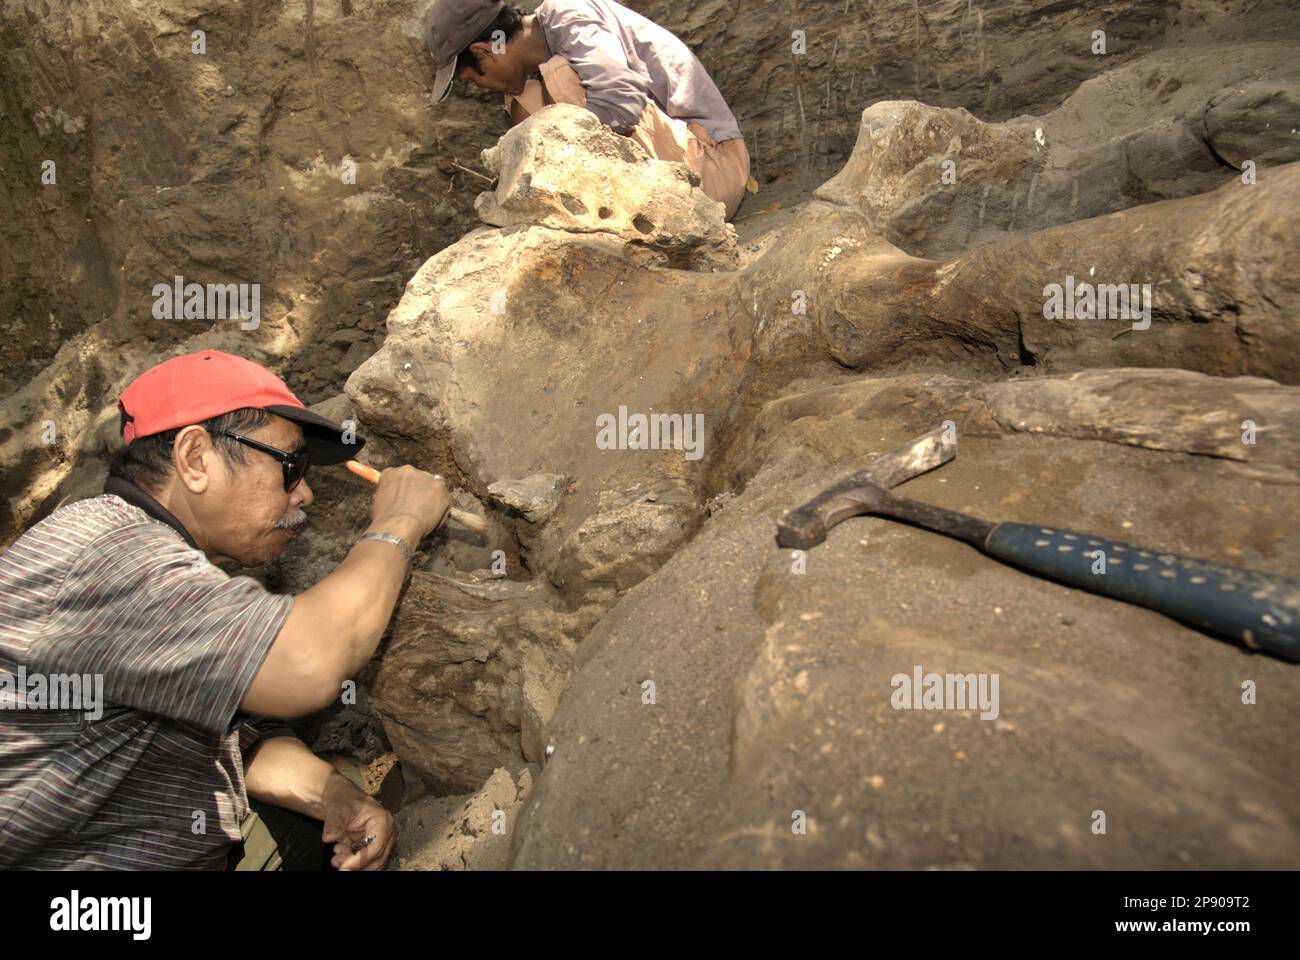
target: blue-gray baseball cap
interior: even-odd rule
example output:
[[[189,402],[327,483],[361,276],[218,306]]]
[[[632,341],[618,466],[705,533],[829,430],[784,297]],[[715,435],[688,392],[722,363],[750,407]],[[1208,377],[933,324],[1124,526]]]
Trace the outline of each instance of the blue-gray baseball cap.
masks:
[[[438,68],[433,91],[433,103],[440,103],[449,95],[456,72],[456,64],[458,56],[475,41],[507,5],[503,0],[436,0],[424,15],[423,28],[424,40]]]

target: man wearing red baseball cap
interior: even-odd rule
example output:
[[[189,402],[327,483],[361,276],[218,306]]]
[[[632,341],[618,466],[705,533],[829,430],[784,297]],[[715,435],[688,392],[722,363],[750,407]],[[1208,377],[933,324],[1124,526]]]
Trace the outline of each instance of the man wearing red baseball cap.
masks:
[[[341,869],[383,869],[394,847],[392,815],[309,751],[281,721],[325,709],[372,657],[409,570],[411,552],[444,519],[450,503],[442,479],[409,466],[386,469],[375,493],[371,523],[336,570],[299,596],[271,594],[250,576],[230,576],[214,564],[260,565],[280,555],[314,500],[305,476],[310,464],[338,464],[356,455],[365,441],[306,408],[278,377],[254,362],[209,349],[166,361],[139,376],[122,393],[119,406],[125,448],[114,457],[103,495],[62,506],[22,535],[0,558],[0,672],[27,683],[0,682],[0,868],[188,869],[320,868],[332,843],[332,864]],[[79,691],[97,691],[98,702],[39,702],[37,678],[82,677]]]

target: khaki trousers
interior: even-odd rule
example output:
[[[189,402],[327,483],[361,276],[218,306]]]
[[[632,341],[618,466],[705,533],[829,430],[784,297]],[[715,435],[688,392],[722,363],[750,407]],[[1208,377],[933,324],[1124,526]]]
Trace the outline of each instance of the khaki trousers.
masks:
[[[728,221],[734,216],[743,198],[750,175],[750,158],[743,138],[714,142],[700,125],[668,117],[651,99],[630,136],[652,157],[660,160],[685,163],[700,176],[703,190],[707,196],[725,205]],[[505,96],[505,108],[517,122],[552,103],[566,103],[586,107],[586,94],[578,76],[566,59],[557,55],[539,67],[542,80],[530,79],[520,97]]]
[[[321,822],[294,812],[250,799],[250,813],[241,823],[242,843],[233,846],[228,856],[227,869],[237,871],[316,871],[331,870],[332,845],[325,845],[321,838],[323,827]]]

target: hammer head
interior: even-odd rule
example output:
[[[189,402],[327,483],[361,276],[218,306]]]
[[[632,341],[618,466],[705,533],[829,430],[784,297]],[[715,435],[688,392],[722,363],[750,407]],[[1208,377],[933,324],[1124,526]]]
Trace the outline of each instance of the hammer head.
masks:
[[[869,512],[871,506],[869,494],[861,488],[873,486],[890,488],[946,463],[956,456],[956,436],[951,429],[938,428],[873,462],[870,466],[839,481],[805,504],[786,512],[778,522],[777,543],[781,548],[808,549],[822,542],[830,529],[843,519]]]

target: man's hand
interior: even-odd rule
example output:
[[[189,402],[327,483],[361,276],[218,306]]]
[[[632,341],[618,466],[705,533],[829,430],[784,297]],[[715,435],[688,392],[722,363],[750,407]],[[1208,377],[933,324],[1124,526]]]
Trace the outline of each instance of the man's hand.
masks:
[[[372,503],[372,523],[370,529],[397,533],[414,523],[415,528],[411,548],[413,552],[422,538],[443,523],[450,508],[450,498],[445,482],[441,477],[408,465],[384,469]]]
[[[365,870],[379,871],[384,869],[397,842],[394,817],[378,803],[341,775],[334,773],[326,785],[323,798],[325,816],[322,842],[335,844],[331,865],[341,871]],[[367,836],[374,839],[354,854],[351,847],[361,844]]]

